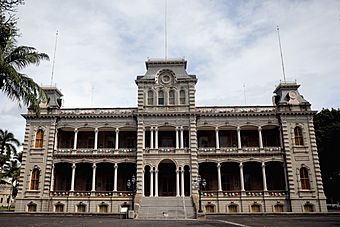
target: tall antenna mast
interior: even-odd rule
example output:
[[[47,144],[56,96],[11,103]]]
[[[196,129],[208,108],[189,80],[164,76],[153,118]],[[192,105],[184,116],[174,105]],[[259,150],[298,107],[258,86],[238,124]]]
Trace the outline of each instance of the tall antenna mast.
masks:
[[[281,60],[283,75],[285,84],[286,83],[286,79],[285,72],[284,63],[282,51],[281,43],[280,39],[279,26],[277,26],[277,30],[279,45]]]
[[[58,35],[58,31],[57,29],[56,34],[55,44],[54,53],[52,65],[51,80],[51,85],[52,87],[53,83],[54,69],[56,56],[57,44]]]
[[[164,45],[165,50],[164,48],[165,54],[164,52],[165,56],[165,59],[167,59],[168,55],[168,42],[167,38],[168,40],[167,33],[167,9],[168,3],[167,5],[168,1],[166,0],[165,1],[165,16],[164,21],[165,25],[164,23],[165,27],[164,32],[165,32],[164,34],[165,38],[164,43],[165,47]]]
[[[244,103],[246,106],[246,92],[245,83],[243,84],[244,98]]]

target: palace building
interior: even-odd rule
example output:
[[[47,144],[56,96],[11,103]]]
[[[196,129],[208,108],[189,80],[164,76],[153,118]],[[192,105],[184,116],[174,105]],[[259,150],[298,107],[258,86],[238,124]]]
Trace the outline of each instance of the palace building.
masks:
[[[135,210],[135,217],[140,218],[170,217],[185,218],[195,217],[199,211],[206,213],[230,213],[327,212],[326,203],[321,176],[313,120],[313,116],[316,112],[311,110],[311,105],[298,91],[299,85],[294,82],[281,82],[274,91],[273,104],[266,106],[195,106],[195,88],[197,77],[186,72],[187,61],[183,59],[151,59],[146,61],[146,74],[137,77],[135,81],[138,91],[137,107],[127,108],[61,108],[62,93],[55,87],[44,87],[50,100],[41,106],[41,114],[38,116],[30,110],[24,116],[26,123],[22,167],[20,177],[20,186],[16,201],[16,212],[119,213],[125,206]]]

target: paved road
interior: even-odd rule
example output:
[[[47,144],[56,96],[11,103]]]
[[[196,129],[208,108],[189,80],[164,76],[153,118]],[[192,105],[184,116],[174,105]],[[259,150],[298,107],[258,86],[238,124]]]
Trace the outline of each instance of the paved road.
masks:
[[[89,226],[104,227],[110,226],[119,227],[171,227],[184,226],[193,227],[197,226],[218,227],[236,227],[234,226],[242,227],[255,226],[276,227],[274,226],[283,227],[287,226],[292,227],[331,227],[335,226],[340,227],[340,216],[270,216],[252,216],[248,215],[232,216],[221,216],[209,217],[213,219],[201,220],[135,220],[117,219],[106,216],[39,216],[5,215],[0,215],[0,227],[5,226],[13,227],[14,226],[41,227],[54,227],[58,226],[73,227],[91,227]]]

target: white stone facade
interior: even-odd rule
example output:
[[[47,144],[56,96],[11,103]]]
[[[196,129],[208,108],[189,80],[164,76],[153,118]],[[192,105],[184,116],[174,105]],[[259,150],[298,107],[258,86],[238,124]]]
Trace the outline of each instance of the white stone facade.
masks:
[[[164,196],[191,197],[194,205],[198,211],[200,197],[203,212],[209,213],[292,212],[327,212],[318,158],[313,121],[314,111],[310,111],[310,105],[298,92],[299,85],[295,83],[281,83],[275,91],[274,104],[270,106],[242,106],[200,107],[195,106],[195,87],[197,80],[196,76],[187,74],[186,69],[187,62],[183,59],[171,60],[147,60],[145,75],[137,76],[138,98],[136,108],[114,108],[66,109],[60,108],[60,99],[62,95],[57,88],[46,88],[50,102],[43,108],[39,118],[32,111],[24,115],[27,121],[25,134],[24,149],[19,191],[16,204],[16,212],[64,212],[119,213],[122,207],[132,205],[132,192],[126,183],[134,176],[136,180],[136,194],[134,202],[136,212],[143,202],[143,198]],[[200,187],[197,180],[199,176],[206,181],[205,187]]]

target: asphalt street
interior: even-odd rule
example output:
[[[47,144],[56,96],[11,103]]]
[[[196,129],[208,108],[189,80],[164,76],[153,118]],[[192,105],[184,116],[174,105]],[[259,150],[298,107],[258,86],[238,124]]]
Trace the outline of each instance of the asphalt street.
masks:
[[[257,226],[268,227],[266,226],[291,227],[298,226],[309,227],[329,227],[336,226],[340,227],[340,215],[328,216],[330,215],[304,216],[297,216],[293,215],[281,216],[258,216],[246,215],[234,216],[226,215],[210,216],[205,220],[141,220],[119,219],[113,218],[109,216],[56,216],[16,215],[12,215],[0,214],[0,227],[15,226],[40,227],[52,227],[56,226],[75,227],[88,227],[92,226],[101,227],[111,226],[118,227],[167,227],[188,226],[192,227],[196,226],[219,227],[229,227],[236,226],[240,227]]]

